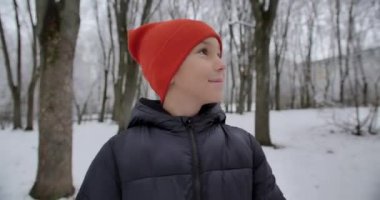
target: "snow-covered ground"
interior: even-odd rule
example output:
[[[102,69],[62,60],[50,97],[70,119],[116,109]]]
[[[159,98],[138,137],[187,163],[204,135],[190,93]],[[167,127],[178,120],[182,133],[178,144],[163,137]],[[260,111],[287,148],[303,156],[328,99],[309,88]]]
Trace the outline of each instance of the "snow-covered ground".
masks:
[[[277,149],[263,147],[276,178],[277,182],[287,199],[294,200],[342,200],[380,200],[380,135],[359,137],[343,133],[331,132],[331,127],[326,124],[332,110],[323,111],[315,110],[295,110],[291,111],[271,111],[271,137],[273,142],[281,148]],[[8,130],[0,130],[0,200],[13,200],[32,199],[27,195],[36,177],[37,161],[38,137],[37,131],[30,132]],[[117,126],[109,123],[101,124],[94,122],[87,122],[79,126],[74,124],[73,155],[73,169],[74,185],[78,189],[84,177],[86,171],[91,161],[104,142],[116,132]],[[226,123],[244,128],[252,133],[254,129],[254,113],[248,113],[244,115],[228,114]]]

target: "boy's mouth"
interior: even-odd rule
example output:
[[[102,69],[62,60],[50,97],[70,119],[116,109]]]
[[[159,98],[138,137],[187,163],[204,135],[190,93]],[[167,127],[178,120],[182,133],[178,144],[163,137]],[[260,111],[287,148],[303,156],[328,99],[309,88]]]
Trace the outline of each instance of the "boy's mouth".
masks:
[[[215,79],[209,80],[209,82],[214,83],[224,82],[223,81],[225,80],[222,78],[219,78]]]
[[[207,82],[214,83],[223,83],[223,79],[212,79],[214,80],[210,80]]]

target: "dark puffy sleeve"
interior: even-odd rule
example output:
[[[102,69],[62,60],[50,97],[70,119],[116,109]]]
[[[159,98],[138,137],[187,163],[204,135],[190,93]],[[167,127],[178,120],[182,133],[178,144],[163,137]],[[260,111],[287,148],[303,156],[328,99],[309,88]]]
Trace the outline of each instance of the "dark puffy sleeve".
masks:
[[[261,146],[251,134],[251,141],[253,152],[253,200],[286,200],[276,183],[276,180],[272,172],[272,170],[267,161],[265,155]]]
[[[114,200],[121,199],[120,190],[120,183],[117,166],[115,162],[114,154],[112,148],[112,137],[108,142],[104,144],[92,162],[87,172],[83,182],[76,198],[78,200],[103,200],[107,199]]]

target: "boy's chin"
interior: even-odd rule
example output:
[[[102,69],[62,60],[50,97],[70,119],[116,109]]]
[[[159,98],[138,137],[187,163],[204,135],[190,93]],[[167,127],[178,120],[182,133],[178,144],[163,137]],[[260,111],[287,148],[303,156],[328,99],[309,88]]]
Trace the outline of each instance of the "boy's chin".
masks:
[[[207,99],[205,103],[207,104],[210,103],[221,103],[222,101],[222,97],[213,97],[215,98],[211,98]]]

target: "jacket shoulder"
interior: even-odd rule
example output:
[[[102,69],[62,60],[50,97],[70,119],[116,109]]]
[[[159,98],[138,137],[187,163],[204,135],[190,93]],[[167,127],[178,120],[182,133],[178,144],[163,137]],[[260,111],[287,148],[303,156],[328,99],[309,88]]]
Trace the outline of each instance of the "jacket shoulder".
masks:
[[[228,125],[227,124],[223,126],[234,135],[236,135],[248,141],[253,151],[262,151],[262,148],[260,144],[256,139],[254,135],[247,131],[239,127]]]

